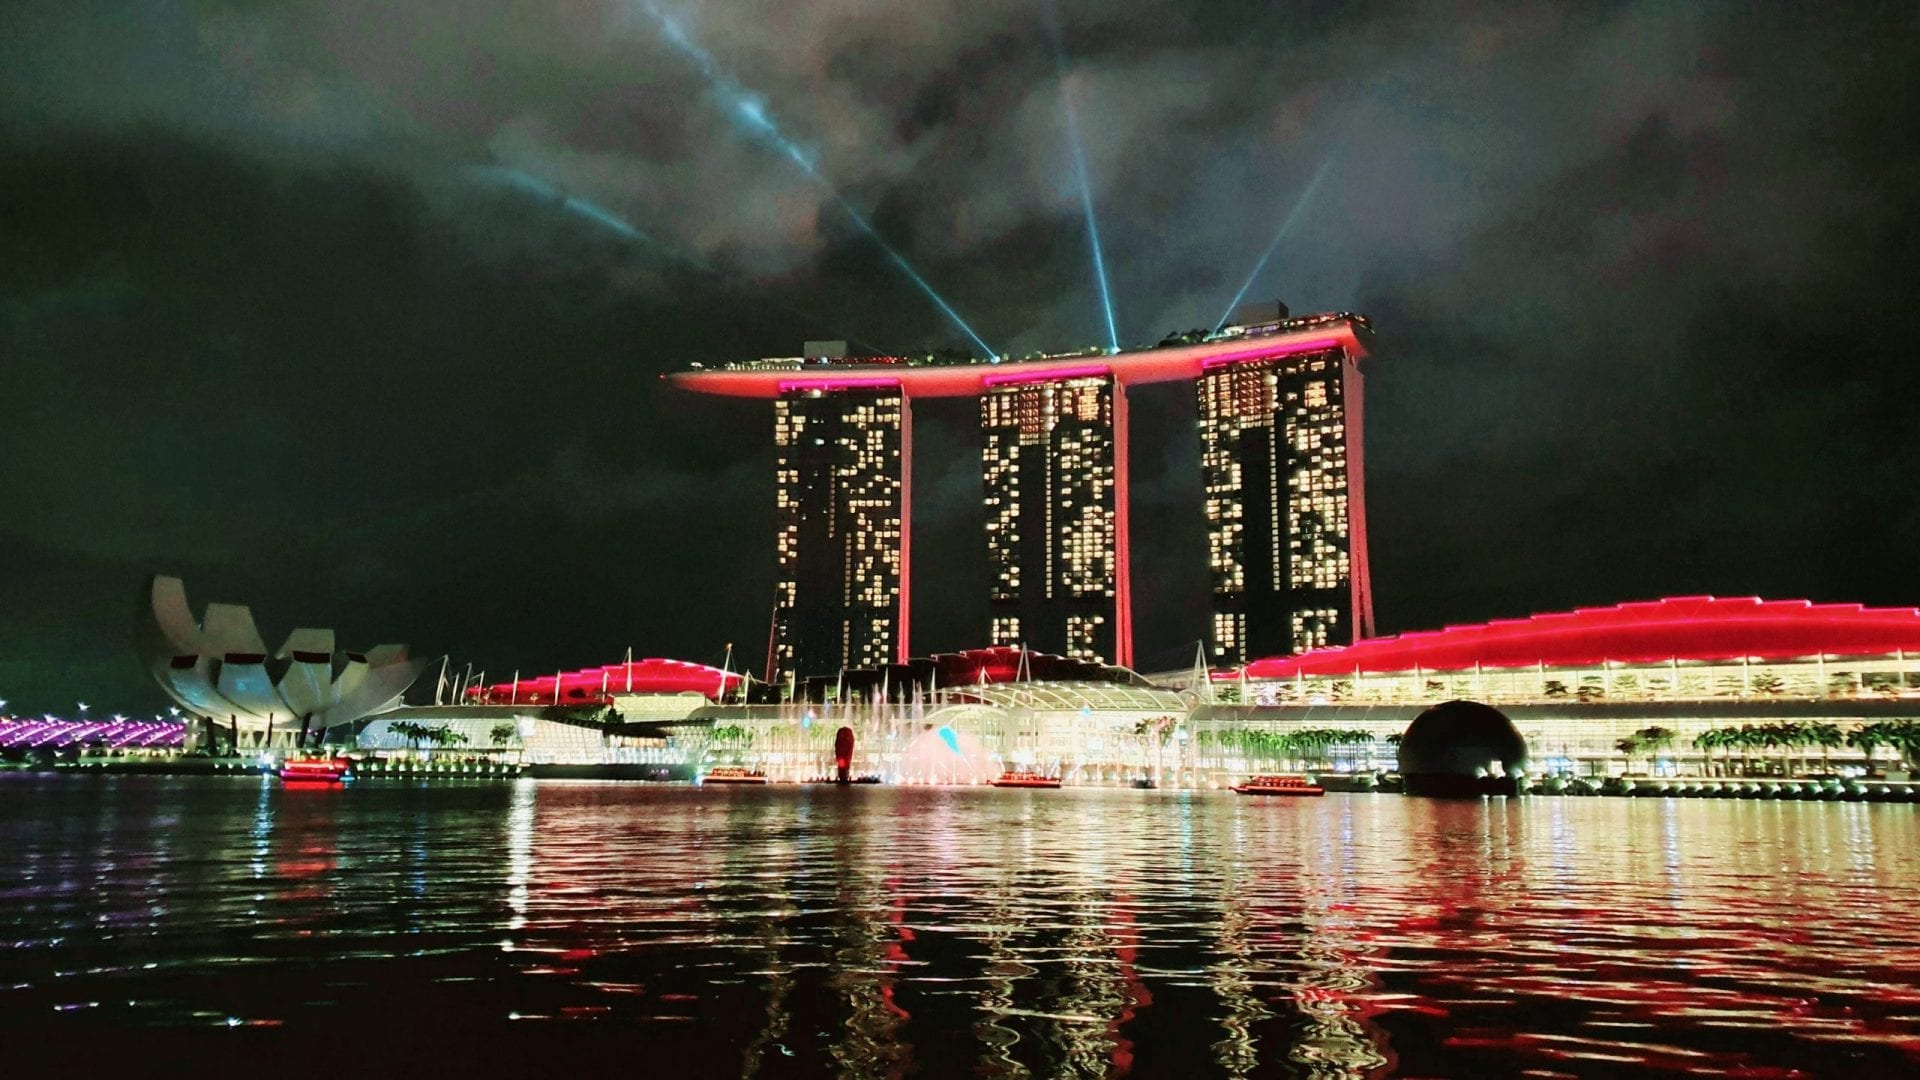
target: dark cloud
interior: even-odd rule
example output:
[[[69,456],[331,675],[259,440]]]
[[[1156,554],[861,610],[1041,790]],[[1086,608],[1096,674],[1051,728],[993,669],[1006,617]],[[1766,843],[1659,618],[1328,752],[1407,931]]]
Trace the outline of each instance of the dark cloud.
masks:
[[[600,662],[625,649],[716,660],[728,641],[757,659],[771,597],[769,423],[763,407],[676,396],[657,377],[689,362],[790,353],[802,338],[852,336],[889,349],[966,343],[812,181],[741,126],[639,3],[619,0],[94,4],[9,4],[0,22],[0,698],[47,709],[75,696],[153,704],[122,644],[130,592],[154,568],[185,573],[195,597],[255,603],[264,626],[336,623],[351,641],[399,638],[508,671]],[[1381,624],[1391,630],[1659,594],[1713,591],[1913,604],[1914,345],[1916,22],[1896,5],[1827,6],[1815,14],[1666,5],[1196,5],[1064,3],[1063,37],[1126,342],[1213,321],[1318,167],[1334,164],[1255,289],[1304,309],[1367,310],[1382,330],[1368,385],[1369,503]],[[1047,38],[1035,2],[747,4],[672,4],[683,25],[994,345],[1014,349],[1091,342],[1100,334]],[[1178,666],[1202,631],[1204,599],[1191,402],[1175,387],[1135,393],[1135,550],[1142,662]],[[931,649],[976,643],[985,619],[971,406],[944,402],[918,414],[917,643]]]

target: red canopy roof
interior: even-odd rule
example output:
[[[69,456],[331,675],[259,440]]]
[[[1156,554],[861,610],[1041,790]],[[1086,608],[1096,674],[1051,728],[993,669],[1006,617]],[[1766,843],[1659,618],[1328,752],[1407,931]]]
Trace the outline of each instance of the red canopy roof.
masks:
[[[1901,651],[1920,652],[1920,608],[1867,608],[1860,605],[1702,596],[1630,603],[1364,640],[1349,646],[1316,649],[1299,655],[1256,660],[1247,666],[1249,677],[1269,678],[1397,671],[1587,665],[1606,661],[1640,663],[1744,657],[1778,659],[1821,655],[1885,655]]]
[[[499,683],[469,691],[469,696],[486,703],[554,704],[556,681],[559,686],[559,701],[566,705],[604,700],[603,695],[626,693],[666,694],[696,692],[717,698],[724,678],[730,690],[744,677],[739,672],[726,672],[711,666],[670,659],[648,658],[553,675],[523,678],[516,683]]]

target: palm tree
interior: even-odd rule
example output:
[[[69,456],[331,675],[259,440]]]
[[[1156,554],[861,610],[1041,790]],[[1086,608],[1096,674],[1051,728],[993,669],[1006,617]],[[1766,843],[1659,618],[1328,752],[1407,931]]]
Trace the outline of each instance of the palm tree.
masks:
[[[1821,748],[1822,773],[1832,773],[1831,752],[1845,743],[1845,737],[1838,726],[1831,723],[1823,722],[1808,725],[1806,730],[1809,741]]]
[[[1693,739],[1693,746],[1703,752],[1703,772],[1710,776],[1714,775],[1715,760],[1712,751],[1725,749],[1731,745],[1732,730],[1728,728],[1713,728],[1700,733]],[[1727,771],[1724,757],[1719,763],[1719,775],[1724,776]]]
[[[421,723],[413,721],[399,721],[389,724],[389,730],[393,733],[400,736],[410,744],[413,749],[419,749],[423,743],[432,736],[432,729]]]
[[[509,743],[517,733],[517,728],[513,722],[502,722],[493,725],[489,732],[491,742],[497,746],[503,746]]]
[[[1771,751],[1790,744],[1784,725],[1776,724],[1764,724],[1754,729],[1756,741],[1767,750]],[[1790,755],[1783,759],[1783,772],[1791,775],[1791,766]]]
[[[1796,772],[1793,751],[1810,744],[1810,734],[1803,724],[1792,722],[1778,724],[1767,725],[1782,750],[1783,772],[1790,777]],[[1800,762],[1800,767],[1804,769],[1805,764],[1804,759]]]
[[[1622,740],[1621,748],[1630,754],[1636,751],[1647,755],[1649,760],[1649,771],[1651,771],[1653,759],[1663,750],[1670,750],[1679,738],[1677,732],[1660,726],[1650,726],[1633,733],[1629,740]],[[1626,745],[1629,741],[1634,745],[1630,750]]]
[[[1749,776],[1752,772],[1751,751],[1763,745],[1764,735],[1752,724],[1743,724],[1738,728],[1729,730],[1730,745],[1740,750],[1741,765],[1740,770],[1742,776]]]
[[[1920,722],[1904,719],[1887,723],[1889,744],[1900,757],[1899,765],[1903,771],[1912,771],[1912,762],[1920,758]]]
[[[1633,758],[1639,754],[1642,744],[1639,735],[1635,734],[1618,740],[1615,745],[1615,749],[1627,758],[1629,768],[1631,768]]]
[[[1869,770],[1873,767],[1875,752],[1878,747],[1889,744],[1889,734],[1884,723],[1876,722],[1860,726],[1847,733],[1845,742],[1848,746],[1859,749],[1865,757]]]

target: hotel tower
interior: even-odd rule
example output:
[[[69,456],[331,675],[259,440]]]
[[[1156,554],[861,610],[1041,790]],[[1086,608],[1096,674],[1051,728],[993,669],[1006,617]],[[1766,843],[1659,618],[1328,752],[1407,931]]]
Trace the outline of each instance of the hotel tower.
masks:
[[[1123,664],[1131,663],[1125,514],[1125,394],[1111,375],[1103,373],[1064,378],[991,380],[980,397],[987,546],[990,574],[990,644],[1027,647],[1076,659]]]
[[[770,681],[833,675],[843,667],[865,667],[906,660],[907,639],[908,529],[910,525],[910,407],[900,387],[801,387],[782,393],[775,401],[777,580],[769,664]]]
[[[1337,347],[1215,366],[1196,380],[1212,601],[1210,633],[1214,662],[1227,665],[1357,640],[1374,632],[1365,535],[1360,440],[1361,378],[1357,355]]]
[[[1373,632],[1364,520],[1360,368],[1374,334],[1365,317],[1345,312],[1293,318],[1270,304],[1262,317],[1242,318],[1203,341],[1108,355],[1096,352],[992,362],[944,363],[896,357],[847,357],[843,343],[809,343],[805,356],[745,362],[670,374],[672,384],[700,393],[775,402],[778,582],[767,669],[770,680],[832,676],[842,669],[903,662],[909,657],[911,398],[979,398],[989,586],[988,642],[1133,667],[1129,526],[1127,390],[1136,383],[1191,382],[1197,392],[1211,596],[1207,634],[1214,664],[1227,666],[1356,640]]]

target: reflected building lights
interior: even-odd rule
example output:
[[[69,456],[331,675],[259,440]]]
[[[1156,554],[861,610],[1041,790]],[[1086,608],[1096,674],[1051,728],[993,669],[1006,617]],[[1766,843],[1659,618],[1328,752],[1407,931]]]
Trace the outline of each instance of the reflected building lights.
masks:
[[[507,903],[509,914],[506,928],[510,935],[519,933],[526,927],[529,896],[529,885],[533,863],[533,845],[537,797],[537,783],[532,778],[522,777],[514,782],[507,820],[508,846]],[[510,952],[513,940],[510,936],[505,944]]]

